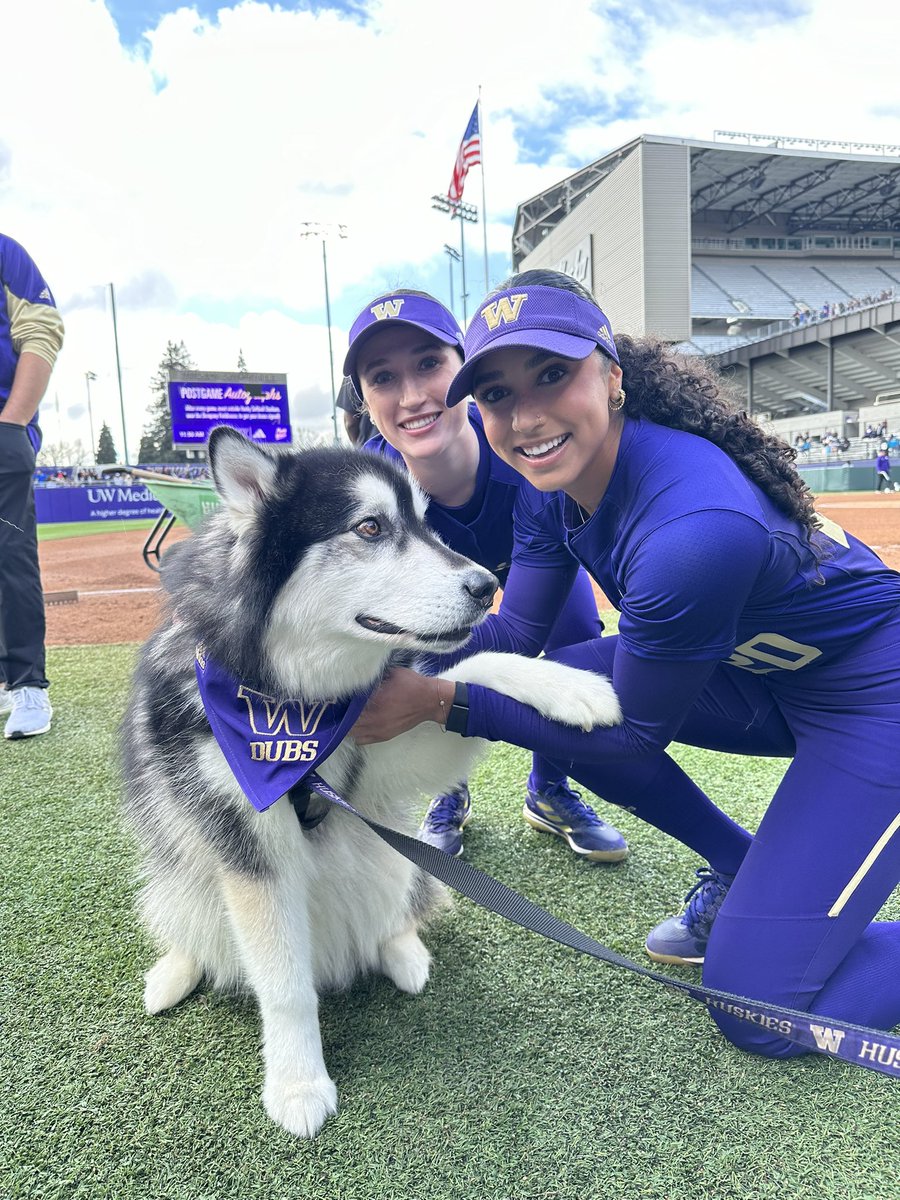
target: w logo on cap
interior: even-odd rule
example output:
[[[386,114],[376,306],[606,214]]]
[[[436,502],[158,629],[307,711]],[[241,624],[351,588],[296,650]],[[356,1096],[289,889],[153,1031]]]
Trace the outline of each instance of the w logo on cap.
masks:
[[[381,320],[398,317],[404,303],[404,298],[393,298],[374,305],[370,310],[376,320]]]
[[[484,319],[489,331],[494,331],[502,324],[512,323],[518,320],[519,314],[523,304],[528,297],[528,293],[521,293],[506,297],[502,297],[484,306],[480,314]]]

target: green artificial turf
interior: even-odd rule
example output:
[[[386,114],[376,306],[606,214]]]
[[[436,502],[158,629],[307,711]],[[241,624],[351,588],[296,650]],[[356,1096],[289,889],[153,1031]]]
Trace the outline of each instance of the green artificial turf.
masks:
[[[142,974],[154,957],[133,916],[136,857],[119,824],[115,737],[136,650],[121,646],[59,649],[49,654],[55,712],[53,733],[31,741],[0,744],[3,861],[0,1075],[0,1198],[244,1200],[408,1200],[573,1200],[614,1197],[672,1200],[889,1200],[900,1195],[896,1130],[900,1083],[887,1077],[819,1057],[787,1063],[752,1057],[727,1045],[698,1003],[539,939],[459,898],[425,935],[435,960],[430,984],[420,998],[400,994],[382,977],[369,978],[320,1004],[326,1061],[338,1088],[340,1109],[313,1142],[296,1140],[268,1121],[260,1105],[259,1023],[253,1002],[200,991],[167,1015],[149,1019],[141,1009]],[[628,836],[632,855],[616,867],[578,861],[561,842],[528,829],[519,814],[529,758],[524,752],[498,745],[473,779],[474,817],[466,833],[466,857],[614,948],[639,960],[646,930],[676,908],[697,864],[690,852],[621,811],[599,806]],[[674,747],[675,756],[728,812],[754,828],[785,764]]]
[[[39,524],[37,528],[38,541],[49,541],[82,536],[137,530],[150,530],[156,522],[151,518],[130,520],[112,519],[101,521],[63,522]]]

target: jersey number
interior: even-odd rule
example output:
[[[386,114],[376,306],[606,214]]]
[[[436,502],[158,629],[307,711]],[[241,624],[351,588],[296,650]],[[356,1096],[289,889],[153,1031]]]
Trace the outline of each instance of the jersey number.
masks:
[[[731,657],[727,660],[727,664],[758,674],[769,673],[776,670],[797,671],[821,655],[822,651],[814,647],[797,642],[775,633],[760,633],[744,643],[737,646]]]

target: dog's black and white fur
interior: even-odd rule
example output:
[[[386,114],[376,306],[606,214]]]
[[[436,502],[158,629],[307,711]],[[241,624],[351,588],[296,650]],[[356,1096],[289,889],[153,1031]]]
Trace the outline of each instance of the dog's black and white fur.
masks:
[[[264,1106],[271,1117],[294,1134],[312,1136],[336,1106],[336,1090],[324,1064],[317,1014],[318,993],[348,985],[359,972],[381,971],[406,993],[419,993],[429,977],[430,958],[417,930],[443,897],[441,886],[393,851],[353,817],[335,809],[313,830],[304,832],[286,796],[260,814],[247,802],[212,735],[198,693],[193,663],[197,643],[230,674],[277,699],[335,699],[369,689],[401,653],[457,650],[489,604],[495,581],[486,571],[447,549],[423,523],[427,500],[392,463],[338,448],[271,455],[229,428],[213,432],[208,451],[222,508],[191,538],[174,549],[164,574],[170,615],[145,646],[123,727],[127,815],[140,843],[147,878],[139,901],[143,919],[165,952],[146,975],[144,1002],[148,1014],[163,1012],[187,996],[205,976],[217,988],[250,987],[258,1001],[263,1024]],[[430,721],[387,743],[359,747],[348,737],[320,769],[324,778],[367,816],[408,832],[421,796],[437,794],[468,774],[485,742],[456,736]],[[463,661],[444,676],[488,686],[532,705],[547,716],[586,728],[619,720],[618,704],[607,679],[544,661],[486,652]]]

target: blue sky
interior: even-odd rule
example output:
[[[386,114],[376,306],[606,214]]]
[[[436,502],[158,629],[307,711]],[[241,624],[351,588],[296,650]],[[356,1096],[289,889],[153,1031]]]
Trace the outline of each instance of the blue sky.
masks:
[[[716,129],[897,143],[900,139],[894,40],[868,33],[896,25],[896,0],[869,0],[865,21],[850,22],[840,0],[767,0],[742,8],[712,0],[637,0],[587,4],[581,0],[457,0],[451,10],[425,0],[340,0],[300,3],[128,0],[0,0],[4,47],[39,46],[41,87],[35,87],[35,55],[7,52],[0,129],[0,192],[4,231],[26,245],[49,280],[67,320],[66,342],[48,394],[48,436],[70,441],[86,433],[85,372],[97,373],[91,400],[115,430],[119,411],[107,284],[115,282],[127,418],[135,444],[146,415],[150,381],[168,340],[183,340],[199,366],[228,370],[242,349],[251,369],[287,372],[298,425],[327,428],[332,402],[320,240],[302,235],[315,222],[327,235],[333,343],[338,366],[352,319],[372,296],[399,285],[419,287],[449,300],[449,260],[442,246],[459,247],[459,225],[432,209],[431,196],[446,192],[460,138],[481,87],[490,286],[509,271],[515,206],[641,133],[710,139]],[[470,313],[485,289],[483,224],[465,226]],[[470,173],[464,199],[482,208],[481,168]],[[457,315],[462,318],[458,270],[453,279]]]
[[[116,25],[123,45],[144,52],[146,48],[144,37],[146,31],[155,29],[162,18],[176,10],[180,6],[168,0],[142,0],[136,3],[131,0],[108,0],[106,6]],[[279,6],[289,12],[306,11],[316,13],[332,10],[365,24],[369,6],[361,0],[312,0],[308,3],[283,3]],[[238,7],[238,3],[215,3],[208,0],[198,0],[190,6],[201,20],[215,24],[220,11]]]

